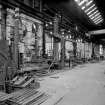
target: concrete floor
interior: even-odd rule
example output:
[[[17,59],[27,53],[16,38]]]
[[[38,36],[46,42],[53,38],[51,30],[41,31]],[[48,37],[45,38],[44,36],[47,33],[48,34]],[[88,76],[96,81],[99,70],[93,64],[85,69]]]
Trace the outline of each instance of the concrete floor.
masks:
[[[47,77],[39,79],[41,85],[40,90],[44,91],[51,95],[51,97],[45,102],[41,105],[105,105],[105,61],[102,61],[104,62],[90,64],[90,63],[82,65],[80,65],[71,70],[67,71],[57,74]]]

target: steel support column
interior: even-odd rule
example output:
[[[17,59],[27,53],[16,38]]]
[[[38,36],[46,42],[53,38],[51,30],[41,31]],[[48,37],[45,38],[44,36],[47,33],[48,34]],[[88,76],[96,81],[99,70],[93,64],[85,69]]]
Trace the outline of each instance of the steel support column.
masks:
[[[65,65],[65,41],[64,37],[62,37],[61,42],[61,68],[63,69]]]
[[[76,55],[77,51],[77,43],[75,42],[73,42],[73,50],[74,58],[75,60],[77,53]]]
[[[42,56],[45,57],[46,50],[45,52],[46,47],[45,42],[46,44],[45,35],[45,24],[43,24],[43,46],[42,44],[43,48],[42,51],[43,49],[42,54]]]
[[[56,61],[57,59],[58,61],[58,41],[57,43],[56,38],[54,38],[53,48],[54,52],[53,50],[53,55]],[[58,35],[58,24],[59,20],[58,16],[55,16],[54,21],[54,34],[55,36]]]
[[[19,8],[15,8],[15,33],[14,38],[14,42],[13,46],[14,44],[13,48],[14,52],[13,50],[14,53],[13,58],[15,63],[16,69],[17,71],[19,67],[18,62],[19,59],[18,58],[19,50],[18,49],[19,35]]]
[[[94,43],[92,43],[92,57],[93,59],[95,55],[94,48]]]
[[[1,59],[0,64],[2,62],[3,65],[1,66],[3,67],[2,70],[2,74],[0,74],[3,81],[2,81],[4,88],[5,92],[7,92],[6,83],[5,81],[9,80],[8,79],[8,70],[9,58],[8,60],[9,56],[8,51],[8,47],[6,39],[6,8],[4,6],[0,5],[0,11],[1,15],[0,13],[0,18],[1,24],[0,22],[1,26],[0,29],[1,27],[0,31],[1,29],[0,38],[0,61]]]

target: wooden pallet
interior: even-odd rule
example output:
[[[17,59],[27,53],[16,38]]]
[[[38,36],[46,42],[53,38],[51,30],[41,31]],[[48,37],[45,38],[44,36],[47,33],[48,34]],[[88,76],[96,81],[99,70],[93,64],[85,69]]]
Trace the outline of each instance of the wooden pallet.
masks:
[[[33,100],[35,101],[28,104],[29,105],[39,105],[44,102],[49,98],[49,95],[45,95],[36,100]]]
[[[12,97],[14,96],[11,94],[7,94],[3,92],[0,92],[0,102],[6,101],[7,100]]]
[[[18,92],[21,94],[17,94],[15,91],[15,96],[11,99],[16,100],[14,99],[18,100],[30,92],[34,91],[31,89],[23,89]]]
[[[25,105],[34,100],[35,99],[36,99],[45,93],[39,92],[35,94],[30,97],[28,97],[28,98],[23,100],[23,101],[20,102],[20,104]]]
[[[27,90],[24,90],[23,94],[14,96],[13,98],[9,99],[9,100],[17,105],[38,105],[43,102],[49,98],[49,95],[46,94],[42,92],[31,89]]]

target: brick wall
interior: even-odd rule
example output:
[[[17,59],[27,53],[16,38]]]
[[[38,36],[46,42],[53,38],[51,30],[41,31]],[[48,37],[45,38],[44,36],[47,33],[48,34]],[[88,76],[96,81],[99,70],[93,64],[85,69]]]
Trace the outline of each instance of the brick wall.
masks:
[[[25,50],[30,50],[34,49],[34,47],[30,45],[35,44],[35,33],[32,32],[32,26],[35,22],[36,23],[38,27],[37,34],[38,46],[40,47],[38,47],[40,52],[38,54],[42,53],[42,39],[43,29],[42,22],[34,18],[29,16],[22,13],[20,13],[20,20],[19,29],[19,33],[20,39],[23,35],[24,30],[26,30],[26,33],[24,38],[23,39],[23,40],[25,44],[25,46],[23,45],[20,49],[20,51],[22,51],[21,48],[25,47],[23,48],[25,49],[24,51],[24,57],[26,57],[26,54],[25,54],[27,51]],[[14,14],[15,16],[15,11],[13,9],[7,8],[7,15],[6,24],[7,22],[6,31],[6,37],[10,45],[10,42],[11,44],[10,37],[12,37],[12,34],[14,37],[14,31],[15,21]]]
[[[66,41],[65,44],[65,54],[67,59],[69,59],[70,53],[67,52],[69,51],[73,51],[73,46],[72,42],[68,41]],[[72,55],[71,54],[71,56],[72,56]]]
[[[100,55],[100,50],[99,45],[96,44],[94,47],[94,51],[96,56],[99,57]]]
[[[7,8],[7,12],[6,25],[6,38],[8,41],[10,45],[10,42],[11,44],[10,39],[14,34],[15,19],[14,21],[14,19],[15,11],[9,8]]]
[[[37,36],[37,43],[39,52],[38,55],[39,53],[39,57],[42,52],[42,40],[43,28],[42,24],[43,24],[41,21],[26,15],[22,13],[20,14],[21,18],[21,21],[24,26],[25,26],[27,31],[25,37],[24,36],[24,41],[26,46],[25,47],[26,50],[30,50],[30,51],[35,48],[30,45],[35,44],[35,40],[36,42],[35,37],[35,33],[32,32],[32,25],[35,24],[37,25],[37,32],[36,30]]]

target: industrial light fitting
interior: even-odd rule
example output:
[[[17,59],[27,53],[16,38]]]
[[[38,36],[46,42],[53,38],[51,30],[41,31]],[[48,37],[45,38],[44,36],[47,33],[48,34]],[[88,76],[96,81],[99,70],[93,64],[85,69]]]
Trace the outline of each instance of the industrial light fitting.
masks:
[[[95,7],[95,4],[94,4],[88,8],[83,12],[87,13],[89,11],[94,7]]]
[[[96,17],[100,15],[100,13],[97,13],[97,14],[93,16]],[[90,19],[93,15],[91,15],[93,14],[89,15]]]
[[[70,34],[69,38],[71,39],[72,38]]]
[[[64,35],[64,32],[62,32],[62,35]]]
[[[103,19],[99,19],[93,22],[96,23],[100,21],[101,20]]]
[[[93,16],[92,18],[91,16],[91,19],[95,19],[94,18],[94,15],[99,12],[97,11],[99,10],[96,11],[92,14],[90,15]]]
[[[92,3],[93,3],[93,0],[92,0],[85,5],[88,6]]]
[[[91,14],[93,12],[98,8],[96,6],[95,8],[88,12],[87,15]]]
[[[96,23],[100,21],[100,20],[104,20],[101,18],[97,19],[99,20],[93,21]]]
[[[98,16],[96,15],[90,17],[91,20],[97,19],[97,18],[101,17],[100,13]]]
[[[75,0],[75,2],[78,2],[80,0]]]
[[[53,33],[51,30],[50,32],[51,36]]]
[[[80,6],[84,4],[86,1],[87,0],[82,0],[78,5]]]
[[[101,15],[100,15],[94,19],[92,20],[95,21],[96,21],[96,20],[101,18],[102,19]]]
[[[80,9],[84,10],[85,8],[85,6],[84,6]]]
[[[101,15],[98,16],[91,19],[94,21],[98,19],[101,18]]]
[[[99,21],[94,24],[98,24],[104,21],[102,20]]]
[[[45,26],[48,27],[48,24],[46,22]]]
[[[100,15],[100,13],[98,13],[94,16],[96,17]]]
[[[51,25],[54,23],[50,22],[48,23]]]
[[[70,33],[70,29],[68,32]]]

